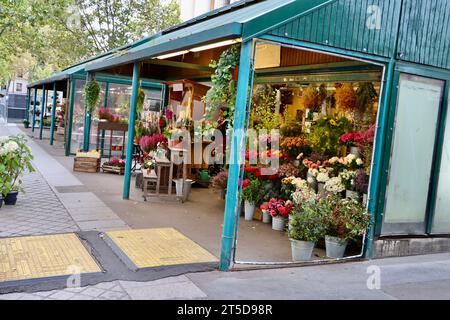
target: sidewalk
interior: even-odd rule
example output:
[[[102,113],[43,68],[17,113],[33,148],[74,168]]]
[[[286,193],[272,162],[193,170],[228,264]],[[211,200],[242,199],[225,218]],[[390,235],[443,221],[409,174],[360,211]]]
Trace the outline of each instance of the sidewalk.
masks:
[[[393,300],[397,299],[406,300],[450,300],[450,254],[435,255],[389,259],[366,262],[299,268],[233,272],[228,273],[214,272],[198,273],[146,282],[120,281],[109,282],[83,288],[68,289],[33,293],[17,293],[0,296],[0,299],[11,300],[15,299],[26,300],[92,300],[113,299],[117,300],[168,299],[260,300]],[[368,289],[367,282],[372,273],[367,273],[375,267],[380,270],[380,289]]]

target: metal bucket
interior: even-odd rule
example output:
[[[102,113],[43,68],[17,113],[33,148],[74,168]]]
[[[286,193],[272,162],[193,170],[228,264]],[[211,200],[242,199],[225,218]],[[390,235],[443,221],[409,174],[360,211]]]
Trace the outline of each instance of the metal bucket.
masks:
[[[292,258],[294,262],[300,262],[311,261],[312,256],[315,245],[315,244],[316,243],[312,242],[299,241],[291,239],[291,244]]]
[[[245,220],[248,221],[253,221],[255,210],[255,204],[251,203],[247,201],[245,201]]]
[[[348,241],[341,241],[343,240],[335,237],[326,236],[325,238],[326,244],[326,253],[327,257],[337,259],[341,259],[344,257],[346,248],[348,243]]]
[[[263,211],[263,223],[266,224],[270,224],[272,220],[272,216],[270,215],[269,211]]]
[[[279,217],[274,217],[272,220],[272,229],[276,231],[285,231],[286,225],[287,222],[285,218]]]

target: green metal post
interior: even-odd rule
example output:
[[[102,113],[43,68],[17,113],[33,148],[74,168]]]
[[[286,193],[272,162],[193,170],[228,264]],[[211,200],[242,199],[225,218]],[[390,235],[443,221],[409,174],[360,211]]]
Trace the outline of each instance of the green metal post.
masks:
[[[53,86],[53,97],[52,106],[51,119],[50,138],[50,145],[52,145],[53,147],[54,141],[54,134],[55,126],[56,108],[57,98],[57,94],[56,81]]]
[[[106,82],[105,87],[105,95],[104,104],[104,108],[106,108],[108,107],[109,91],[109,82]],[[105,130],[102,130],[101,135],[100,147],[101,153],[103,153],[105,141],[105,136],[106,134]]]
[[[26,106],[26,111],[24,119],[25,120],[29,121],[29,113],[31,98],[31,89],[27,89],[27,93]]]
[[[395,66],[395,60],[391,60],[387,69],[386,78],[384,85],[384,93],[380,107],[377,132],[376,137],[376,143],[374,151],[373,169],[371,175],[371,181],[369,205],[369,211],[372,215],[372,223],[367,233],[365,249],[365,257],[369,259],[373,258],[373,248],[374,240],[377,229],[380,229],[382,221],[381,211],[378,205],[382,184],[384,151],[387,131],[391,98],[394,80]]]
[[[76,85],[76,81],[75,79],[71,79],[70,94],[70,100],[69,105],[67,110],[68,114],[67,130],[66,141],[66,146],[65,155],[68,156],[70,155],[71,145],[72,128],[73,124],[73,114],[75,95]]]
[[[87,152],[89,151],[90,141],[91,124],[92,120],[92,115],[85,103],[85,112],[84,131],[83,151]],[[88,73],[87,76],[86,83],[90,81],[93,77],[91,73]]]
[[[233,246],[235,238],[235,226],[237,223],[237,216],[239,193],[239,180],[243,155],[245,149],[244,142],[246,112],[246,108],[249,94],[250,72],[251,67],[252,41],[249,41],[242,44],[236,101],[236,109],[234,119],[233,135],[231,141],[229,173],[226,202],[224,216],[223,232],[221,244],[220,271],[228,271],[232,263]]]
[[[36,115],[36,109],[37,93],[37,88],[35,88],[34,95],[33,107],[32,124],[32,131],[33,133],[35,129]]]
[[[140,66],[139,62],[135,62],[133,68],[132,92],[130,102],[129,120],[128,129],[128,136],[126,157],[125,168],[125,173],[123,191],[123,200],[129,200],[131,180],[132,162],[134,145],[133,143],[134,139],[137,102],[139,87]]]
[[[43,85],[43,89],[41,107],[40,124],[40,126],[39,139],[42,140],[43,136],[44,118],[44,116],[46,105],[46,94],[45,85]]]

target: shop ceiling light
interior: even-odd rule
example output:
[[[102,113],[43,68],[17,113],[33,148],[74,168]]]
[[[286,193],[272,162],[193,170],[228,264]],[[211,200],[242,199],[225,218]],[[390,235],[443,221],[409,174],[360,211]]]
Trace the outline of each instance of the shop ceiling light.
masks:
[[[181,55],[183,55],[189,52],[188,50],[182,50],[184,51],[180,51],[167,54],[163,55],[157,57],[157,59],[162,60],[170,58]]]
[[[232,40],[227,40],[210,44],[190,49],[191,52],[197,52],[215,48],[226,46],[241,42],[243,40],[239,39],[230,39]]]

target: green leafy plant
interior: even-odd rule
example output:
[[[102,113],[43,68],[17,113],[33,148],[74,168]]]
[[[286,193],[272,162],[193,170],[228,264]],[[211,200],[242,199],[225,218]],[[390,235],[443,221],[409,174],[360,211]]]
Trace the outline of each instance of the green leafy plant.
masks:
[[[136,111],[138,115],[142,113],[143,112],[143,108],[145,100],[145,93],[143,89],[141,88],[139,88],[137,99],[137,102]]]
[[[203,99],[203,101],[207,104],[207,108],[206,112],[208,120],[211,120],[218,110],[222,108],[224,118],[228,119],[228,123],[232,126],[234,116],[236,93],[236,85],[232,75],[233,69],[237,67],[239,63],[240,53],[240,45],[234,45],[222,53],[218,61],[212,61],[210,67],[215,69],[214,73],[211,77],[212,86]]]
[[[270,89],[270,87],[264,87],[261,89],[257,90],[252,103],[252,110],[251,119],[252,127],[259,130],[265,130],[270,131],[275,129],[279,129],[282,121],[282,117],[280,114],[276,114],[277,92]]]
[[[100,94],[101,88],[99,83],[95,80],[90,80],[85,84],[84,91],[84,97],[87,110],[90,113],[92,113],[98,105],[100,101]]]
[[[311,147],[317,152],[330,156],[334,156],[339,153],[340,145],[339,140],[342,135],[353,131],[353,125],[351,121],[344,117],[343,118],[327,117],[322,117],[316,124],[311,127],[311,131],[308,137]]]
[[[305,202],[301,208],[297,207],[293,210],[290,221],[289,237],[294,240],[301,241],[312,242],[316,242],[320,239],[324,237],[327,230],[327,227],[324,221],[323,213],[320,207],[318,207],[315,203],[309,202]]]
[[[368,213],[365,207],[361,204],[354,200],[348,199],[343,199],[340,197],[335,195],[326,197],[319,201],[319,205],[323,211],[325,223],[327,227],[326,235],[339,238],[343,241],[350,240],[354,240],[364,235],[371,223],[371,217]]]
[[[27,138],[23,135],[19,135],[12,137],[0,137],[0,195],[5,196],[12,191],[24,191],[21,185],[20,177],[27,171],[33,173],[34,169],[31,162],[34,159],[30,149],[26,146]]]
[[[248,184],[248,185],[243,188],[242,193],[242,198],[244,201],[248,201],[250,203],[257,205],[261,202],[264,197],[265,193],[265,190],[262,182],[258,179],[254,180],[251,180]]]

